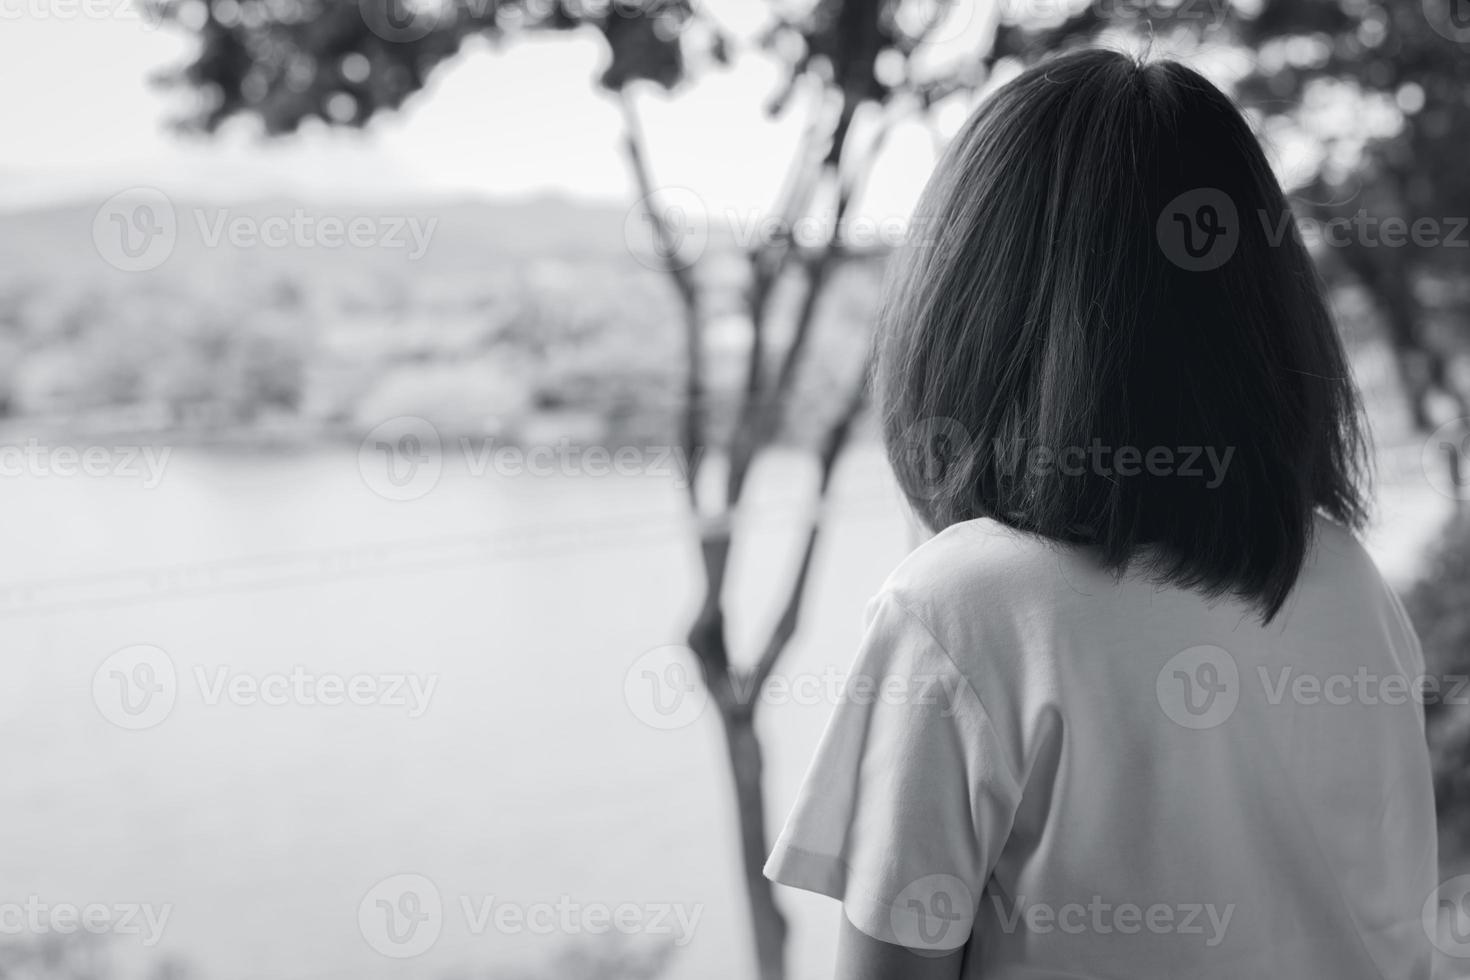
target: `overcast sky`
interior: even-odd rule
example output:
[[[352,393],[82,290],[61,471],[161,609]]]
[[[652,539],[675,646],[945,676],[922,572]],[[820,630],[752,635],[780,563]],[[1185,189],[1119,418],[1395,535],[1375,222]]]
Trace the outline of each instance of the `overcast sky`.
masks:
[[[366,133],[318,128],[295,136],[265,142],[241,125],[211,139],[176,135],[164,125],[184,96],[149,85],[149,76],[185,60],[193,42],[178,29],[152,27],[127,0],[0,0],[0,65],[7,85],[0,116],[0,208],[24,208],[70,199],[98,201],[130,186],[155,186],[174,197],[226,201],[282,194],[313,200],[329,197],[363,200],[470,194],[510,198],[546,193],[621,202],[630,200],[630,180],[619,146],[618,113],[592,85],[605,51],[597,37],[574,34],[522,40],[493,51],[481,45],[440,68],[404,111],[376,118]],[[795,112],[773,122],[760,111],[765,97],[777,88],[777,71],[767,56],[750,51],[727,71],[710,72],[674,98],[650,90],[640,95],[658,184],[694,188],[711,207],[756,208],[773,197],[803,118]],[[874,220],[906,216],[934,163],[934,135],[916,124],[891,134],[859,211]],[[981,48],[993,27],[993,0],[961,0],[929,52],[936,58],[959,57]],[[707,0],[706,5],[737,38],[755,33],[771,6],[764,0]],[[971,106],[957,102],[939,116],[941,132],[956,130]],[[999,0],[1008,3],[1065,4],[1075,0]]]
[[[444,66],[405,111],[375,120],[367,133],[320,130],[265,143],[242,127],[210,140],[175,135],[164,126],[180,96],[149,85],[148,76],[187,57],[191,41],[174,28],[152,28],[123,0],[0,0],[0,58],[8,95],[0,104],[0,207],[24,207],[77,197],[96,199],[137,184],[154,185],[180,197],[247,198],[275,193],[397,198],[467,192],[493,196],[521,196],[547,192],[618,201],[628,200],[629,177],[618,147],[618,115],[592,85],[603,51],[595,37],[564,35],[519,42],[496,51],[474,49]],[[753,206],[773,195],[799,126],[796,114],[773,123],[762,116],[761,101],[777,84],[774,65],[755,52],[742,57],[733,70],[711,73],[677,98],[646,92],[641,97],[658,182],[693,187],[711,202],[729,206]],[[906,214],[933,161],[933,135],[916,126],[892,136],[863,208],[877,217]],[[720,18],[739,32],[749,31],[767,4],[727,0]],[[946,125],[956,125],[966,109],[957,105]],[[84,16],[82,1],[105,14]]]

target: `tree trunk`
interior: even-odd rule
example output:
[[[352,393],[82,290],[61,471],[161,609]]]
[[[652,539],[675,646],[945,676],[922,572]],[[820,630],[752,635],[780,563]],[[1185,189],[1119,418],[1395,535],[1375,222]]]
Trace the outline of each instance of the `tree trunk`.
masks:
[[[741,865],[748,898],[757,963],[757,976],[762,980],[785,980],[784,952],[787,929],[785,918],[776,904],[772,883],[761,873],[769,851],[766,835],[762,753],[749,704],[737,704],[721,704],[721,714],[734,784],[741,842]]]

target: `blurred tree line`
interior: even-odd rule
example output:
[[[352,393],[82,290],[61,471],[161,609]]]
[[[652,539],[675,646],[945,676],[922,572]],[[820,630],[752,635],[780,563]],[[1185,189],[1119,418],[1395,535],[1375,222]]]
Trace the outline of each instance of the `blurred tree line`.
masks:
[[[1184,43],[1237,56],[1236,91],[1265,133],[1302,139],[1312,150],[1292,202],[1304,218],[1436,219],[1443,239],[1455,216],[1470,213],[1470,169],[1464,165],[1470,124],[1470,27],[1453,0],[1389,4],[1363,0],[1130,0],[962,5],[936,0],[823,0],[769,6],[769,27],[754,46],[782,66],[785,80],[774,93],[757,93],[773,114],[802,111],[808,127],[792,155],[788,180],[770,212],[788,229],[820,204],[835,210],[839,224],[828,240],[814,245],[779,236],[749,248],[742,302],[750,343],[734,385],[712,392],[709,296],[668,219],[641,130],[635,93],[643,85],[677,93],[691,75],[718,70],[744,51],[695,0],[210,0],[159,0],[162,15],[198,38],[194,56],[164,79],[198,95],[197,108],[180,123],[208,133],[237,117],[251,117],[267,134],[289,134],[308,121],[359,127],[403,105],[472,38],[507,44],[520,35],[578,31],[601,36],[608,56],[597,82],[623,120],[626,155],[637,194],[645,204],[678,313],[683,349],[679,427],[686,460],[723,459],[717,480],[690,481],[690,507],[704,574],[704,595],[687,636],[723,722],[741,829],[741,852],[760,976],[765,980],[784,976],[785,921],[759,871],[767,851],[761,748],[754,732],[755,693],[770,675],[796,630],[821,524],[816,515],[805,529],[788,589],[772,613],[767,640],[744,658],[734,657],[726,637],[724,593],[738,510],[752,462],[793,420],[792,391],[811,363],[813,324],[836,271],[860,252],[843,239],[842,226],[894,121],[928,117],[946,99],[971,97],[1000,75],[1052,52],[1098,40],[1152,38],[1158,48]],[[1444,240],[1393,247],[1352,235],[1345,244],[1318,250],[1324,274],[1362,289],[1376,305],[1400,377],[1408,414],[1422,434],[1451,417],[1469,415],[1462,359],[1468,297],[1465,253]],[[863,366],[857,363],[830,402],[816,444],[820,499],[864,403]],[[953,17],[992,17],[992,29],[972,54],[935,69],[922,56],[936,28]],[[729,424],[712,426],[711,398],[730,400]],[[772,303],[779,286],[798,298],[786,308]]]

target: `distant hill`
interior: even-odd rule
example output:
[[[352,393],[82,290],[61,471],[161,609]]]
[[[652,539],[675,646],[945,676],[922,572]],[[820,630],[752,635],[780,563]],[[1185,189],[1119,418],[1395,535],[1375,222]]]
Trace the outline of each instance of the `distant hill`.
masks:
[[[551,259],[573,262],[621,263],[633,261],[625,234],[627,207],[552,197],[505,201],[471,199],[422,203],[347,205],[306,203],[285,198],[232,205],[171,202],[178,234],[171,253],[156,270],[160,277],[205,275],[245,264],[252,269],[330,274],[334,268],[359,272],[379,268],[453,275],[496,265]],[[0,268],[7,277],[114,275],[93,240],[93,225],[102,201],[90,201],[0,214]],[[391,243],[379,246],[325,245],[318,230],[296,233],[283,222],[296,222],[315,230],[326,218],[344,223],[361,218]],[[269,218],[288,240],[285,244],[266,244],[229,236],[231,227],[258,235]],[[411,258],[416,248],[423,248],[421,257]]]

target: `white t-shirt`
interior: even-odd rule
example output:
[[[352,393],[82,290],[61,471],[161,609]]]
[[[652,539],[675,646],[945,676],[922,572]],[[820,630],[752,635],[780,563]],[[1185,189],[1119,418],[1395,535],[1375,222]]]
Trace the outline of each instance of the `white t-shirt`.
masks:
[[[1433,794],[1421,704],[1422,654],[1404,611],[1352,534],[1319,518],[1315,544],[1287,606],[1268,628],[1247,605],[1105,572],[1083,554],[980,519],[951,527],[915,550],[868,605],[866,638],[795,806],[765,869],[770,879],[840,899],[850,923],[869,936],[917,949],[965,949],[965,978],[1038,978],[1406,980],[1429,977],[1431,946],[1420,915],[1437,882]]]

